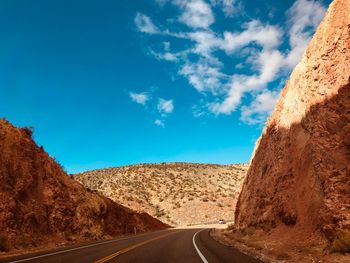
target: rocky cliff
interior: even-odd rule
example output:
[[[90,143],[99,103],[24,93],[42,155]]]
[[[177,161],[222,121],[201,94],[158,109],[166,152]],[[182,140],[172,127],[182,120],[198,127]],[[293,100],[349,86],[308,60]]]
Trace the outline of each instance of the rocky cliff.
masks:
[[[115,203],[109,199],[94,192],[86,190],[84,186],[70,178],[56,162],[42,148],[37,146],[32,138],[30,129],[18,129],[5,120],[0,119],[0,250],[23,249],[39,246],[47,247],[71,241],[80,241],[106,238],[133,232],[135,227],[139,232],[165,228],[164,224],[145,213],[138,213]]]
[[[263,228],[268,231],[268,238],[276,240],[276,244],[318,242],[332,241],[340,231],[350,230],[350,0],[335,0],[331,5],[301,60],[294,70],[279,99],[257,143],[238,202],[236,212],[236,225],[240,228],[252,227]]]

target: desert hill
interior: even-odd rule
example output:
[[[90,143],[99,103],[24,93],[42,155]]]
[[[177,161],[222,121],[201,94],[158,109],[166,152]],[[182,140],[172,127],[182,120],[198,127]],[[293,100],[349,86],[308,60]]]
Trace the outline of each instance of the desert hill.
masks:
[[[99,192],[115,201],[135,210],[144,211],[161,220],[175,226],[180,226],[198,223],[216,221],[220,219],[233,220],[234,216],[233,212],[240,189],[241,185],[246,173],[247,165],[243,164],[237,165],[220,165],[185,163],[163,163],[161,164],[144,164],[105,169],[90,171],[74,175],[74,178],[83,184],[88,188]]]
[[[251,234],[255,228],[265,230],[260,239],[266,251],[274,248],[280,251],[293,251],[303,255],[315,253],[321,255],[327,251],[338,252],[350,252],[350,87],[350,0],[334,0],[308,47],[300,63],[296,66],[277,103],[256,146],[236,209],[236,226],[240,229],[248,229]]]
[[[0,251],[6,251],[16,249],[29,249],[35,247],[48,247],[69,242],[76,242],[107,238],[133,232],[135,227],[139,232],[167,228],[165,224],[145,213],[138,213],[120,205],[101,195],[88,190],[82,185],[69,177],[63,170],[60,165],[45,152],[42,147],[38,147],[32,139],[32,132],[29,128],[20,129],[15,127],[5,120],[0,118],[0,247]]]

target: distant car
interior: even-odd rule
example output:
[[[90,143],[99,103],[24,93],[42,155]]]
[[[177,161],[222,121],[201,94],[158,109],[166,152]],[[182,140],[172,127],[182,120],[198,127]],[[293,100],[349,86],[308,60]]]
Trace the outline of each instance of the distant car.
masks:
[[[226,224],[226,221],[224,219],[220,219],[219,222],[219,224]]]

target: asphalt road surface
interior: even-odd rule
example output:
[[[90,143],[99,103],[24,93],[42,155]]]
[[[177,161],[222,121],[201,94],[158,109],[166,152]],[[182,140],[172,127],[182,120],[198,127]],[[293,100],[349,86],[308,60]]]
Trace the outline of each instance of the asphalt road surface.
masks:
[[[1,263],[6,262],[18,263],[22,262],[27,263],[101,263],[107,262],[134,263],[150,262],[155,263],[223,263],[227,262],[234,263],[261,263],[261,262],[231,248],[225,246],[212,239],[209,233],[210,229],[173,229],[143,234],[105,241],[76,246],[16,257],[0,260]]]

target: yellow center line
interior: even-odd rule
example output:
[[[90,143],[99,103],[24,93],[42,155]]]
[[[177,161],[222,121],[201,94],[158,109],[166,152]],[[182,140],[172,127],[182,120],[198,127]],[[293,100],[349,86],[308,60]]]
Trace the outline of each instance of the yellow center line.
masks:
[[[110,255],[96,261],[94,262],[97,263],[103,263],[129,251],[130,251],[136,248],[144,245],[154,241],[165,237],[171,235],[175,233],[181,232],[182,231],[177,231],[175,232],[174,232],[162,235],[163,236],[156,237],[149,240],[144,241],[128,247]]]

